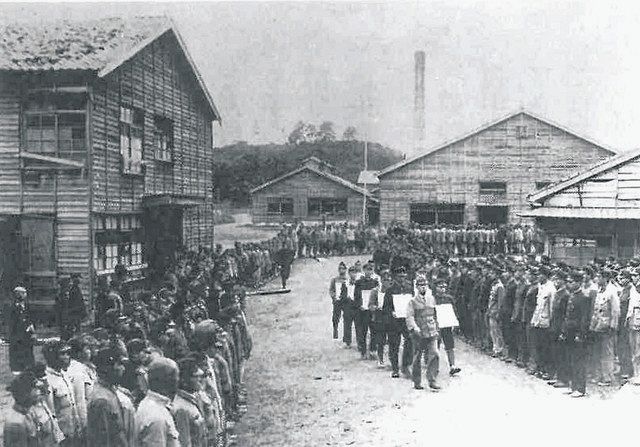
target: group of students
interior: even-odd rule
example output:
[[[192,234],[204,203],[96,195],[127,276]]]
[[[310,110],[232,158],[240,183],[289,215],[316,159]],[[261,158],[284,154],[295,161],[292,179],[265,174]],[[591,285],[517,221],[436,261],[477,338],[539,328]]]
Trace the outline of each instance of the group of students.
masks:
[[[531,374],[543,379],[556,388],[565,388],[574,397],[585,396],[587,381],[602,386],[629,383],[640,385],[640,294],[637,288],[640,284],[640,263],[634,260],[620,264],[614,260],[598,261],[582,267],[572,267],[565,264],[555,264],[546,259],[531,257],[509,257],[500,256],[484,259],[466,259],[441,263],[449,278],[449,285],[460,320],[460,332],[469,342],[493,356],[526,369]]]
[[[246,391],[243,385],[244,364],[251,352],[252,344],[245,314],[245,296],[242,246],[228,251],[202,249],[197,252],[181,251],[159,281],[140,294],[131,290],[123,269],[118,269],[109,284],[102,280],[96,297],[95,325],[72,331],[71,336],[46,340],[42,349],[43,362],[35,362],[33,350],[35,330],[28,311],[28,293],[24,287],[16,287],[12,314],[10,346],[17,346],[17,340],[30,340],[10,353],[14,358],[14,379],[8,387],[16,403],[6,414],[4,429],[4,444],[8,446],[146,446],[221,447],[234,444],[233,427],[245,410]],[[69,328],[65,327],[63,335],[69,334]]]
[[[393,222],[387,226],[385,235],[375,247],[379,249],[382,245],[388,249],[400,246],[404,248],[409,248],[412,252],[421,254],[469,257],[484,256],[496,254],[531,254],[542,253],[544,246],[544,235],[538,227],[527,225],[487,225],[477,224],[457,225],[453,224],[425,225],[414,223],[401,223]]]
[[[324,223],[312,225],[307,225],[300,223],[293,226],[293,232],[294,244],[297,248],[297,256],[302,257],[320,257],[354,255],[372,252],[381,233],[378,228],[343,222],[341,223]]]
[[[391,364],[391,378],[400,378],[400,372],[413,380],[414,388],[422,390],[422,361],[426,363],[426,376],[429,388],[435,391],[439,390],[438,378],[440,366],[439,347],[442,342],[447,354],[450,375],[457,375],[461,370],[455,363],[453,327],[439,327],[436,309],[439,305],[453,305],[453,299],[448,292],[448,277],[429,278],[426,274],[417,274],[412,278],[404,266],[397,266],[392,272],[387,265],[376,266],[372,260],[362,265],[358,262],[349,268],[344,262],[339,263],[338,275],[330,280],[329,293],[332,300],[332,316],[333,338],[339,339],[339,322],[343,319],[343,341],[347,349],[351,347],[354,326],[358,352],[363,360],[377,360],[380,366],[385,366],[385,345],[388,345],[388,357]],[[400,360],[400,346],[402,345],[402,355]]]

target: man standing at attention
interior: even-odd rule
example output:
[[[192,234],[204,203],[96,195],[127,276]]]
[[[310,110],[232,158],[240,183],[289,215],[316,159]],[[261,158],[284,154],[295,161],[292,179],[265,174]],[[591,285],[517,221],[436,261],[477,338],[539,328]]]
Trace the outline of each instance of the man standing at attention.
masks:
[[[338,339],[338,326],[340,321],[342,310],[341,292],[342,286],[346,284],[348,280],[347,273],[347,268],[345,262],[340,262],[338,269],[338,276],[331,279],[329,290],[329,292],[332,302],[332,315],[333,335],[333,339]]]
[[[427,375],[429,386],[433,391],[441,389],[437,382],[439,368],[438,337],[439,332],[436,315],[435,300],[428,286],[426,278],[418,278],[416,282],[417,293],[410,301],[407,308],[406,325],[413,337],[414,353],[412,371],[413,380],[415,389],[421,390],[421,364],[424,353],[426,355]]]

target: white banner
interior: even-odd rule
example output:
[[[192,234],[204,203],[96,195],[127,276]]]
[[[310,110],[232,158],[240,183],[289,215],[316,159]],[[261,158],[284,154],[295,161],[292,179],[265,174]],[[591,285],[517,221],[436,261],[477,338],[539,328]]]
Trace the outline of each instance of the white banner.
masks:
[[[347,284],[347,298],[351,301],[355,300],[354,299],[354,295],[355,285],[349,284]]]
[[[362,302],[361,309],[366,310],[368,310],[373,290],[362,290],[361,292],[362,298]]]
[[[392,294],[395,317],[398,318],[406,318],[407,314],[407,310],[409,302],[412,298],[412,294]]]
[[[446,304],[436,305],[436,310],[438,325],[440,328],[457,327],[460,325],[454,311],[452,304],[448,303]]]

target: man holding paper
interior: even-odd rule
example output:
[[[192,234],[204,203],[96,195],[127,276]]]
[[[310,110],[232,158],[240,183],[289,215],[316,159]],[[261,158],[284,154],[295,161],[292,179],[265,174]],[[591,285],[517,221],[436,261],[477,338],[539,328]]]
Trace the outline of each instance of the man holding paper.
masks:
[[[333,335],[333,339],[338,339],[338,327],[342,312],[342,302],[340,298],[341,290],[344,284],[345,289],[348,280],[347,273],[347,268],[345,262],[340,262],[338,269],[338,276],[331,279],[329,290],[329,293],[332,300],[332,315]]]
[[[405,268],[401,266],[394,271],[393,284],[386,291],[384,296],[383,311],[389,346],[389,356],[392,367],[392,378],[399,378],[399,352],[401,337],[404,339],[402,361],[402,372],[407,375],[409,374],[408,368],[412,361],[413,350],[412,343],[406,323],[406,312],[409,302],[413,296],[413,286],[407,275]]]
[[[438,307],[438,315],[440,315],[440,309],[446,310],[455,317],[455,314],[453,306],[454,300],[452,296],[448,292],[448,278],[443,275],[439,275],[435,281],[435,300]],[[456,366],[455,361],[454,347],[453,326],[447,325],[447,327],[440,327],[440,337],[444,345],[450,367],[450,375],[453,376],[462,370]],[[458,321],[449,323],[450,324],[456,324]],[[443,321],[442,326],[446,325]]]
[[[362,359],[367,359],[367,334],[369,331],[371,323],[372,307],[375,309],[377,301],[377,297],[379,286],[379,280],[373,277],[373,268],[372,264],[368,263],[363,266],[363,276],[356,281],[354,295],[354,307],[357,309],[355,319],[356,335],[358,346]],[[369,360],[376,360],[375,352],[376,348],[374,340],[369,343]]]
[[[437,383],[439,368],[439,360],[438,347],[439,331],[436,314],[436,302],[427,284],[426,278],[419,277],[416,282],[417,292],[407,305],[406,325],[412,335],[414,352],[412,370],[414,388],[419,390],[424,389],[421,385],[421,366],[423,355],[426,355],[427,377],[429,387],[433,390],[439,390],[440,386]]]

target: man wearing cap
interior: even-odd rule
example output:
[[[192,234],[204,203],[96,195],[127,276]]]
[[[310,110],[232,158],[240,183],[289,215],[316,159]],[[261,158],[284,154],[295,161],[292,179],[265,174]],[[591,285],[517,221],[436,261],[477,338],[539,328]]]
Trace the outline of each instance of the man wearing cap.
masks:
[[[124,374],[122,383],[129,391],[132,395],[134,404],[138,405],[146,395],[148,388],[148,366],[152,359],[151,351],[146,340],[142,339],[133,339],[127,342],[127,350],[129,358]]]
[[[37,432],[38,428],[35,421],[29,413],[31,407],[37,402],[38,396],[38,390],[36,384],[36,379],[31,371],[23,371],[16,376],[7,388],[12,394],[14,401],[14,405],[4,415],[4,446],[29,447],[37,445]]]
[[[27,291],[24,287],[18,286],[13,290],[14,298],[13,302],[9,311],[8,320],[9,358],[10,368],[15,374],[30,367],[35,363],[33,351],[33,347],[35,339],[34,326],[31,319],[27,301]]]
[[[500,309],[503,305],[505,297],[505,289],[501,277],[503,271],[496,269],[497,274],[495,278],[495,281],[491,288],[486,314],[488,319],[490,335],[493,348],[493,352],[492,357],[496,357],[502,359],[506,358],[504,341],[502,331]]]
[[[56,416],[60,428],[64,434],[65,438],[61,443],[62,446],[77,446],[81,437],[81,424],[75,399],[71,380],[66,371],[70,363],[70,346],[63,341],[53,340],[47,343],[43,349],[43,354],[47,363],[46,376],[52,392],[49,397],[49,407]]]
[[[340,262],[338,269],[338,275],[330,280],[329,292],[332,302],[332,315],[333,339],[338,339],[338,327],[342,312],[342,305],[343,303],[340,298],[343,285],[346,289],[346,284],[348,280],[347,273],[347,267],[344,262]]]
[[[539,271],[539,284],[536,299],[536,306],[531,321],[531,325],[534,329],[534,347],[536,374],[546,380],[550,380],[551,359],[550,346],[551,342],[550,337],[550,328],[552,304],[556,293],[556,287],[550,279],[550,271],[548,267],[542,266]]]
[[[445,328],[440,328],[440,338],[444,345],[450,369],[449,372],[452,377],[462,370],[456,366],[454,347],[453,327],[447,327]],[[454,308],[454,299],[451,294],[448,293],[447,286],[448,280],[447,276],[440,274],[435,281],[435,289],[434,294],[436,305],[449,304]]]
[[[407,309],[406,324],[413,338],[413,345],[414,353],[412,369],[412,376],[415,389],[424,389],[421,385],[421,365],[423,356],[427,355],[425,361],[427,368],[426,374],[429,386],[433,391],[441,389],[437,383],[439,367],[438,340],[439,330],[437,322],[434,297],[428,287],[426,278],[419,278],[416,283],[417,292],[409,302]]]
[[[87,441],[89,446],[122,447],[135,447],[135,412],[133,402],[119,386],[122,380],[125,368],[125,359],[122,352],[112,347],[106,347],[99,350],[96,355],[95,362],[98,375],[98,381],[95,385],[88,407]]]
[[[591,302],[589,296],[585,294],[581,287],[584,274],[578,271],[568,275],[566,279],[566,288],[569,294],[565,312],[563,316],[560,339],[565,344],[568,359],[569,375],[569,382],[571,387],[572,397],[583,397],[586,392],[586,373],[588,353],[588,342],[587,338],[590,320]]]
[[[553,303],[551,312],[550,325],[551,348],[553,373],[555,374],[555,378],[548,382],[556,388],[567,388],[570,378],[569,361],[567,351],[566,340],[562,335],[562,327],[566,313],[566,309],[571,293],[569,290],[572,277],[564,272],[557,272],[555,284],[556,282],[557,291]]]
[[[207,447],[207,429],[205,417],[200,399],[198,393],[204,389],[204,372],[198,365],[197,361],[193,358],[186,358],[179,361],[178,365],[180,372],[179,388],[173,400],[172,411],[176,424],[179,435],[180,447]]]
[[[138,447],[179,447],[179,435],[170,409],[171,403],[178,389],[179,371],[176,363],[170,359],[162,357],[153,360],[149,366],[149,391],[140,404],[136,412],[136,439]]]
[[[613,381],[615,352],[614,351],[614,338],[619,319],[620,307],[619,297],[616,289],[611,283],[612,271],[608,270],[603,270],[596,275],[596,281],[598,289],[593,306],[593,312],[590,324],[590,330],[593,334],[595,339],[594,352],[594,358],[596,362],[596,374],[599,380],[598,384],[602,386],[610,386]]]
[[[404,339],[402,361],[402,371],[405,375],[409,375],[409,366],[412,361],[413,352],[412,347],[412,343],[406,323],[406,318],[404,315],[405,309],[396,310],[394,302],[394,296],[413,295],[413,286],[407,275],[405,268],[401,265],[395,271],[393,284],[386,290],[384,295],[383,310],[389,346],[389,357],[392,368],[392,378],[399,378],[399,352],[401,337]],[[400,302],[400,298],[395,298]]]
[[[371,318],[372,314],[375,309],[376,298],[378,293],[380,284],[378,280],[373,277],[373,266],[369,263],[365,263],[363,270],[363,276],[356,280],[354,292],[354,306],[357,310],[355,319],[356,335],[359,350],[362,359],[367,359],[367,334],[371,328]],[[369,347],[369,359],[375,360],[376,356],[375,336],[372,332]],[[368,296],[368,302],[363,302],[364,296]]]
[[[355,300],[355,287],[357,279],[355,266],[351,266],[348,270],[348,275],[346,281],[341,283],[338,297],[343,315],[343,340],[346,348],[350,348],[352,343],[352,335],[353,333],[355,320],[358,310],[355,305],[354,298]]]

